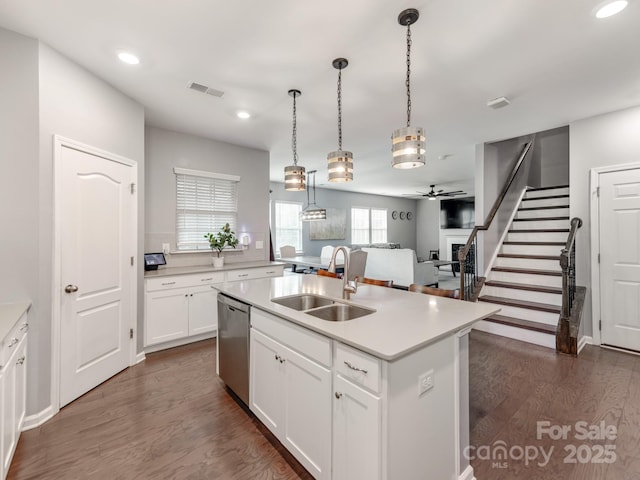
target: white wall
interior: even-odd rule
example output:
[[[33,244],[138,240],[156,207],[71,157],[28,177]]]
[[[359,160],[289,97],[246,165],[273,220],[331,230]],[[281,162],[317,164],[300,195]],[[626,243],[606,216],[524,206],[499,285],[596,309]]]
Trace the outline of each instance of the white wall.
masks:
[[[239,252],[224,252],[225,261],[229,263],[269,259],[269,152],[243,147],[190,135],[148,126],[146,130],[146,217],[145,252],[162,252],[162,243],[169,243],[173,252],[176,248],[176,182],[173,167],[178,167],[241,176],[238,191],[237,233],[239,237],[244,233],[249,234],[251,241],[249,249]],[[172,254],[167,256],[167,266],[206,265],[211,263],[212,254],[208,251],[203,253]],[[255,240],[264,241],[264,248],[260,250],[255,249]]]
[[[416,254],[425,259],[429,258],[429,250],[440,250],[440,199],[433,200],[423,199],[416,201],[417,244]]]
[[[598,228],[590,224],[590,205],[592,192],[590,186],[590,169],[605,166],[640,162],[640,107],[636,107],[570,123],[570,216],[582,218],[584,224],[578,231],[576,239],[576,279],[578,285],[588,286],[582,322],[585,335],[592,336],[592,326],[591,292],[590,235],[591,228]]]
[[[51,320],[53,245],[53,134],[59,134],[135,160],[139,165],[140,191],[143,191],[144,144],[143,140],[144,112],[141,106],[53,50],[33,40],[0,28],[0,68],[3,72],[0,93],[0,156],[5,173],[1,177],[0,222],[12,227],[3,232],[1,254],[0,301],[7,302],[28,298],[34,302],[30,313],[29,354],[27,385],[27,414],[38,413],[50,404],[51,378]],[[140,200],[141,215],[143,204],[142,194]]]
[[[38,369],[46,369],[48,363],[38,362],[39,324],[48,320],[47,307],[43,308],[39,300],[39,271],[38,248],[40,240],[37,221],[39,204],[38,177],[38,44],[35,40],[5,30],[0,28],[0,159],[0,223],[2,230],[0,237],[0,304],[30,299],[33,303],[30,313],[31,330],[29,334],[35,345],[29,347],[29,396],[30,412],[36,403],[32,397],[39,383],[47,384],[48,370],[44,374],[43,382],[33,381]]]
[[[303,222],[303,248],[305,255],[319,255],[323,246],[328,245],[351,245],[350,230],[351,226],[350,207],[387,208],[388,243],[400,243],[402,248],[416,249],[416,232],[418,222],[416,211],[416,200],[335,190],[322,188],[316,188],[316,204],[321,207],[341,209],[346,210],[346,239],[324,240],[309,240],[309,222]],[[271,182],[272,218],[275,218],[275,200],[298,202],[302,203],[304,208],[307,204],[307,195],[306,191],[298,192],[285,191],[283,183]],[[394,210],[398,212],[412,212],[413,220],[392,219],[391,215]]]

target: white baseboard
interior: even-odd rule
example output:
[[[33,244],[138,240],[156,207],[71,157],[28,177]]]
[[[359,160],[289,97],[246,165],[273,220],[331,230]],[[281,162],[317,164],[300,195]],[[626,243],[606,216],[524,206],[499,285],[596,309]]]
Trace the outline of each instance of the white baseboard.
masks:
[[[578,355],[582,349],[583,349],[585,345],[593,345],[593,338],[590,336],[585,336],[581,337],[578,343]]]
[[[469,465],[462,473],[458,478],[458,480],[476,480],[474,474],[473,468]]]
[[[217,336],[217,331],[210,332],[201,334],[187,337],[159,344],[146,347],[145,348],[143,353],[150,353],[166,349],[184,345],[195,342],[215,337]]]
[[[53,417],[56,413],[51,405],[39,412],[35,414],[26,416],[23,424],[22,431],[26,431],[38,427]]]
[[[136,365],[142,362],[146,359],[146,356],[144,350],[136,355],[136,357],[134,365]]]

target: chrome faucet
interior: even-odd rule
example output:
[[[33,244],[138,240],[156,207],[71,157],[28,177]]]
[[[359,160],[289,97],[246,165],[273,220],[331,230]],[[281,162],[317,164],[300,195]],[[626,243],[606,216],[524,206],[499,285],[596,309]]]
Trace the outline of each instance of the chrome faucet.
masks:
[[[330,262],[328,270],[329,272],[334,273],[336,272],[336,259],[338,251],[342,250],[344,257],[343,287],[342,290],[342,298],[348,300],[350,299],[350,293],[357,293],[357,282],[348,280],[349,255],[345,246],[339,246],[334,249]]]

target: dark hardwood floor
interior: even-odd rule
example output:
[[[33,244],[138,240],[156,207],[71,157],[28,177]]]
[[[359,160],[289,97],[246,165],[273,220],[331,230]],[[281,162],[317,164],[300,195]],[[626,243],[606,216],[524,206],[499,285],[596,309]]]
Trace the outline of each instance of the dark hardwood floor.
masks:
[[[61,410],[59,414],[40,427],[23,433],[8,476],[10,480],[35,479],[194,479],[307,479],[311,478],[259,422],[233,400],[215,374],[215,341],[211,340],[148,355],[146,361],[119,374]],[[471,443],[477,456],[495,453],[501,440],[512,453],[504,461],[475,459],[471,461],[478,480],[520,479],[592,479],[625,480],[640,479],[640,357],[588,346],[578,358],[558,355],[546,349],[496,336],[473,331],[470,344]],[[616,439],[576,441],[573,430],[577,421],[617,427]],[[569,443],[580,448],[580,460],[597,455],[598,446],[615,445],[616,463],[564,463]],[[537,421],[548,421],[550,425],[573,426],[566,440],[536,439]],[[518,457],[518,447],[529,450],[554,447],[549,462],[543,468],[536,464],[542,457],[528,463]]]

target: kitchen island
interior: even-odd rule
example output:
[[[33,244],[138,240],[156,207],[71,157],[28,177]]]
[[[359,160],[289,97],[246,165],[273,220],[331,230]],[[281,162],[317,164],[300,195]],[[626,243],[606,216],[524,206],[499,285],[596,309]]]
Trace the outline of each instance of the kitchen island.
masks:
[[[349,300],[342,300],[342,280],[308,275],[290,275],[282,277],[216,284],[216,290],[251,305],[250,408],[315,478],[341,480],[450,479],[471,480],[474,472],[461,454],[468,441],[468,378],[467,335],[472,323],[497,312],[496,307],[363,284]],[[333,322],[275,303],[271,299],[309,294],[371,309],[372,313],[347,321]]]

